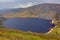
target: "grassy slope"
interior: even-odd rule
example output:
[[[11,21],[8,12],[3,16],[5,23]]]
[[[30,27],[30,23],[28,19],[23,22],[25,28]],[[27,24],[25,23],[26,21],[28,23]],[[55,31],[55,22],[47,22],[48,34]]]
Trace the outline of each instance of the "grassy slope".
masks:
[[[31,32],[24,32],[17,30],[10,29],[0,28],[0,40],[59,40],[60,38],[58,35],[60,35],[60,30],[59,32],[60,28],[54,28],[54,29],[51,33],[47,34],[35,34]],[[56,35],[56,29],[58,33]]]
[[[60,40],[60,28],[58,27],[54,28],[53,29],[50,33],[43,35],[43,38],[48,39],[52,40],[50,39],[55,40]]]
[[[2,28],[0,28],[0,40],[44,40],[42,39],[38,36],[35,36],[28,33],[20,32],[22,31],[13,30]]]

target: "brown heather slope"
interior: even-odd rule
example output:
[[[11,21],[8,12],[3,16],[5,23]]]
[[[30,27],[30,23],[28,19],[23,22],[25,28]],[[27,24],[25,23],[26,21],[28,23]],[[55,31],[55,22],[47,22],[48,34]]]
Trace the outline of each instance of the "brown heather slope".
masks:
[[[59,17],[60,13],[60,4],[38,4],[40,5],[31,6],[33,7],[24,8],[22,12],[18,12],[19,9],[14,9],[17,11],[14,12],[10,12],[12,11],[9,12],[5,12],[7,13],[2,16],[6,18],[19,17],[26,17],[24,18],[29,17],[38,17],[39,18],[51,20],[57,17],[57,14]],[[21,10],[21,9],[20,8],[20,10]]]
[[[24,18],[31,17],[35,17],[36,18],[38,16],[34,15],[29,15],[31,14],[27,11],[19,13],[15,13],[14,15],[14,13],[3,15],[3,17],[8,18],[15,18],[20,17]]]

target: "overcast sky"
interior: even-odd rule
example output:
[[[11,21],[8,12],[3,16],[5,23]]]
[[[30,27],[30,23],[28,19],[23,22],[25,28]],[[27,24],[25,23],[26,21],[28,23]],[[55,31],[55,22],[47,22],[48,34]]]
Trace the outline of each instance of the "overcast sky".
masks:
[[[45,3],[56,3],[60,4],[60,0],[0,0],[0,9],[4,9],[11,8],[23,8],[31,6],[38,4]]]

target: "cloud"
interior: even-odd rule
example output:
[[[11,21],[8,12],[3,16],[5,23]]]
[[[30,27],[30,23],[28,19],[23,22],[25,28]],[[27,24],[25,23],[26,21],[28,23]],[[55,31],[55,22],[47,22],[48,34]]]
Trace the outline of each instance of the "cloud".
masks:
[[[4,9],[15,8],[24,8],[28,7],[39,4],[46,3],[59,3],[60,5],[60,0],[0,0],[0,9]]]
[[[42,3],[60,3],[60,0],[42,0]]]
[[[1,4],[3,2],[15,2],[17,0],[0,0]]]
[[[16,6],[12,7],[15,8],[26,8],[32,6],[33,6],[32,2],[30,2],[26,4],[20,4]]]

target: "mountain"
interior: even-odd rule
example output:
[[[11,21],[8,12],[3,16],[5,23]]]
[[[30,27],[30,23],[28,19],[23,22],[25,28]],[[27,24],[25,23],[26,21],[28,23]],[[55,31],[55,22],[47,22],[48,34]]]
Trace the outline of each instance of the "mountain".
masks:
[[[51,20],[57,17],[57,18],[59,18],[60,12],[60,4],[54,4],[44,3],[46,4],[41,4],[33,6],[26,8],[22,9],[24,8],[19,9],[21,8],[16,9],[12,9],[7,11],[7,12],[2,16],[6,18],[19,17],[35,17],[45,19]],[[59,16],[57,16],[57,15],[58,15]]]
[[[23,8],[14,8],[16,9],[12,8],[14,9],[6,9],[0,10],[0,15],[2,15],[6,13],[10,14],[8,13],[12,12],[22,12]]]

